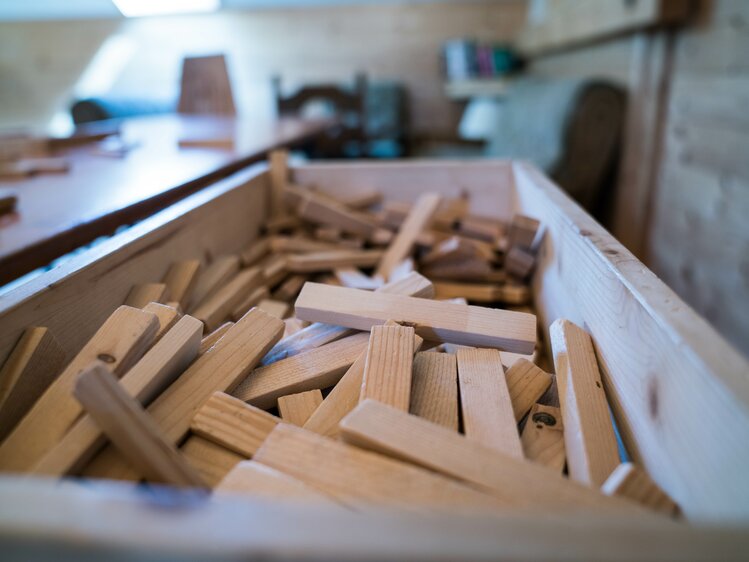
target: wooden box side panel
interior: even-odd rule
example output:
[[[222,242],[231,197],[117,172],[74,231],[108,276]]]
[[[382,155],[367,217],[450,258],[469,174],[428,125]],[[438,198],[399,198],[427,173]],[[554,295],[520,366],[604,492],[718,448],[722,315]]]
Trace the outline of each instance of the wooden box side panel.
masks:
[[[678,501],[687,515],[693,519],[742,520],[749,518],[749,486],[742,484],[749,456],[749,365],[725,340],[590,216],[532,166],[520,163],[514,165],[520,211],[539,219],[546,228],[533,285],[536,305],[545,328],[558,317],[566,317],[586,328],[593,335],[609,398],[629,453],[649,471],[656,481]]]
[[[516,205],[511,163],[507,161],[478,160],[474,161],[417,161],[379,163],[366,162],[351,164],[334,163],[330,164],[316,164],[293,167],[292,172],[293,182],[304,185],[313,185],[334,195],[341,194],[351,195],[377,190],[383,194],[386,200],[397,201],[414,201],[424,192],[436,192],[448,197],[459,197],[463,191],[470,193],[470,210],[477,215],[509,220]]]
[[[160,281],[172,262],[200,256],[203,261],[215,255],[238,251],[256,236],[265,214],[267,183],[264,167],[256,167],[232,176],[164,210],[0,298],[0,365],[4,361],[27,326],[47,326],[60,343],[70,360],[116,307],[122,304],[135,283]]]

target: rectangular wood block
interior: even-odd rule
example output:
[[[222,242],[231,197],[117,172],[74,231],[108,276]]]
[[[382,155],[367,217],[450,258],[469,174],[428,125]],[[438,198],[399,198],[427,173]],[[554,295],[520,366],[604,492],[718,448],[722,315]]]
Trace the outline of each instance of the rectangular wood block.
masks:
[[[234,467],[246,459],[242,456],[220,445],[196,435],[190,435],[180,448],[180,451],[190,465],[196,469],[205,483],[212,488],[219,484]]]
[[[299,393],[282,396],[278,398],[278,408],[281,418],[287,422],[297,426],[303,426],[315,410],[319,407],[323,400],[322,394],[319,388]]]
[[[180,306],[184,308],[188,305],[191,294],[196,285],[200,273],[201,265],[200,260],[184,260],[172,264],[164,277],[162,281],[166,286],[168,290],[170,300],[179,302]]]
[[[253,267],[241,271],[228,282],[215,290],[195,309],[192,315],[202,321],[205,325],[208,333],[216,329],[225,321],[248,294],[262,285],[264,281],[263,272],[259,267]]]
[[[552,382],[552,377],[533,363],[525,359],[521,358],[516,360],[506,372],[505,377],[510,394],[515,421],[519,422],[548,389]]]
[[[412,370],[414,350],[414,339],[415,333],[413,328],[401,326],[373,326],[370,334],[361,392],[361,400],[368,398],[378,400],[408,412],[410,401]]]
[[[409,409],[410,413],[458,432],[458,397],[457,364],[455,355],[447,353],[425,352],[420,352],[415,355],[413,365],[411,400]]]

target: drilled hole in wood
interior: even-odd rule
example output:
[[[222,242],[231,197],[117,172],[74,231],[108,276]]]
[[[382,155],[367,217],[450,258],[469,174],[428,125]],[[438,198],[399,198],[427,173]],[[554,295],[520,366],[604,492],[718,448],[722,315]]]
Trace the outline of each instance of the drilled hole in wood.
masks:
[[[553,426],[556,425],[556,420],[554,416],[548,413],[544,412],[538,412],[533,415],[532,420],[534,423],[541,424],[549,426]]]
[[[113,357],[114,356],[104,353],[97,355],[97,358],[103,362],[108,363],[113,363],[117,360]]]

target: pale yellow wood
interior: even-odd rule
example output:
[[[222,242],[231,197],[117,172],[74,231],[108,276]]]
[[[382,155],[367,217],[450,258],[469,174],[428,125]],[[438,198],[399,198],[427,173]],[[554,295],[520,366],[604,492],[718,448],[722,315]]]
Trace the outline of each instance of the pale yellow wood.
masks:
[[[533,363],[527,360],[519,357],[505,373],[505,377],[510,395],[515,419],[518,423],[548,389],[552,382],[552,377]]]
[[[275,502],[282,501],[302,502],[328,506],[341,506],[332,497],[280,471],[254,461],[241,461],[214,487],[214,493],[226,493],[234,495],[247,496]]]
[[[183,372],[197,356],[202,328],[202,322],[189,316],[184,316],[122,377],[121,384],[126,393],[146,407]],[[77,473],[106,444],[106,440],[95,420],[85,415],[80,417],[62,439],[33,467],[32,472],[39,475],[58,476]]]
[[[489,491],[506,505],[547,510],[563,510],[568,515],[571,509],[595,510],[599,512],[646,513],[633,503],[605,496],[597,491],[564,478],[561,474],[542,466],[504,454],[458,433],[375,401],[369,400],[359,404],[341,423],[342,437],[346,442],[398,458],[476,485]]]
[[[379,262],[383,255],[382,251],[378,250],[327,250],[327,251],[293,255],[287,256],[287,270],[296,273],[306,273],[313,272],[332,271],[339,267],[371,267],[375,265]]]
[[[278,398],[278,408],[280,416],[284,421],[300,427],[304,425],[315,410],[319,407],[323,400],[322,394],[319,388],[299,393],[282,396]]]
[[[419,260],[420,264],[424,266],[440,263],[448,263],[468,258],[479,258],[491,261],[494,257],[494,252],[489,244],[459,236],[453,236],[439,243]]]
[[[167,287],[170,301],[177,301],[182,308],[187,306],[201,270],[201,264],[200,260],[195,259],[175,262],[169,268],[162,281]]]
[[[145,412],[140,404],[125,391],[114,375],[110,373],[102,362],[96,362],[92,367],[82,372],[77,378],[73,392],[84,408],[127,461],[150,481],[161,482],[176,486],[195,487],[203,487],[204,484],[196,471],[182,458],[174,444],[160,429],[156,422]]]
[[[286,424],[280,424],[268,437],[256,454],[254,460],[283,472],[333,496],[347,505],[359,508],[370,506],[390,506],[424,513],[437,508],[449,509],[455,511],[490,509],[499,507],[500,503],[490,496],[457,483],[452,480],[395,460],[332,440],[309,431]]]
[[[591,338],[584,330],[567,320],[559,319],[550,326],[550,338],[552,347],[564,427],[564,435],[569,477],[590,486],[600,487],[619,464],[618,447],[604,388]]]
[[[527,459],[541,464],[557,471],[561,472],[565,465],[564,431],[561,412],[560,408],[538,404],[534,404],[530,411],[521,435],[521,439],[524,453]]]
[[[234,324],[233,322],[226,322],[209,334],[203,337],[200,344],[199,355],[201,355],[207,351],[215,345],[226,333]]]
[[[247,295],[262,285],[264,278],[262,270],[258,267],[251,267],[240,272],[223,286],[218,288],[195,309],[192,315],[202,321],[205,325],[208,333],[216,329],[224,322]]]
[[[297,210],[300,217],[313,223],[337,228],[344,232],[369,238],[379,229],[377,223],[364,213],[350,210],[343,206],[334,203],[315,194],[306,193]]]
[[[182,314],[174,307],[154,302],[152,302],[143,307],[143,311],[154,314],[157,318],[159,325],[157,332],[154,338],[153,344],[157,343],[165,333],[173,327],[182,316]]]
[[[318,388],[326,388],[335,384],[367,346],[369,338],[369,333],[361,333],[350,336],[255,369],[250,376],[236,388],[232,395],[260,408],[272,408],[280,396]]]
[[[164,302],[170,298],[167,286],[163,283],[146,283],[134,285],[123,304],[135,308],[142,308],[152,302],[160,303]]]
[[[285,150],[275,150],[269,153],[270,173],[271,195],[271,209],[270,216],[276,218],[286,215],[286,209],[284,201],[284,192],[288,179],[288,152]]]
[[[52,333],[46,327],[31,327],[25,331],[0,370],[0,443],[39,397],[61,372],[65,365],[65,353]]]
[[[419,352],[414,355],[411,395],[409,412],[432,422],[458,432],[458,396],[457,365],[455,355],[447,353]]]
[[[267,298],[262,300],[257,304],[257,308],[275,317],[283,320],[288,314],[290,306],[287,303]]]
[[[373,326],[369,339],[361,391],[360,400],[368,398],[378,400],[408,412],[410,401],[415,332],[413,328],[401,326]]]
[[[206,439],[196,435],[190,435],[181,447],[180,451],[189,464],[198,471],[202,480],[211,488],[219,484],[236,465],[246,459],[242,456]]]
[[[441,195],[433,193],[424,193],[411,209],[394,239],[382,257],[374,274],[386,280],[390,280],[390,276],[397,265],[411,254],[414,245],[419,234],[430,226],[432,219],[441,201]]]
[[[231,392],[252,370],[263,356],[281,336],[283,329],[283,322],[254,308],[238,322],[206,353],[201,356],[163,393],[148,407],[148,411],[169,438],[177,442],[187,434],[193,416],[203,403],[216,391]],[[101,477],[116,476],[120,478],[138,473],[127,467],[123,471],[121,457],[109,446],[99,453],[86,468],[84,475]]]
[[[267,255],[270,250],[270,240],[268,237],[254,240],[240,253],[240,259],[243,267],[248,267],[253,266]]]
[[[117,308],[91,339],[41,396],[0,446],[0,469],[7,471],[27,471],[60,440],[81,413],[81,405],[72,397],[72,388],[79,373],[97,359],[103,361],[115,375],[120,376],[130,368],[146,351],[151,344],[158,329],[158,321],[155,315],[130,307],[122,306]]]
[[[294,300],[309,277],[304,274],[296,274],[288,277],[273,293],[273,298],[277,300],[286,301],[290,301]]]
[[[215,392],[200,408],[192,419],[190,428],[193,433],[224,447],[246,458],[251,458],[267,436],[281,420],[275,416],[248,404],[223,392]]]
[[[485,303],[492,303],[497,301],[498,286],[493,284],[480,284],[439,281],[434,283],[435,291],[435,297],[438,299],[445,299],[462,297],[472,302]]]
[[[626,462],[619,465],[602,485],[601,490],[605,495],[627,498],[653,510],[668,516],[677,516],[680,511],[679,507],[650,477],[642,468],[632,463]]]
[[[253,307],[263,300],[269,297],[270,293],[266,285],[262,285],[250,291],[234,309],[231,316],[234,321],[237,321]]]
[[[513,411],[513,407],[500,356],[498,350],[462,348],[456,352],[463,426],[466,437],[488,447],[493,448],[515,458],[522,459],[523,453]]]
[[[192,313],[199,305],[216,290],[224,285],[236,275],[239,270],[240,264],[240,258],[236,255],[226,255],[215,258],[206,268],[205,266],[199,276],[192,293],[187,310]]]
[[[265,283],[269,289],[271,289],[284,280],[287,275],[287,270],[286,268],[287,260],[285,255],[278,254],[269,256],[259,264],[263,269],[263,274],[265,278]]]
[[[381,192],[374,190],[370,191],[366,191],[350,195],[342,199],[341,202],[348,207],[357,210],[364,210],[369,208],[382,202],[383,196]]]
[[[324,322],[362,330],[367,330],[390,319],[416,326],[416,333],[428,341],[447,341],[460,344],[493,347],[520,353],[531,353],[535,345],[536,337],[535,315],[434,301],[400,295],[365,291],[340,287],[332,287],[314,283],[306,283],[295,304],[296,317],[313,322]]]
[[[296,236],[285,236],[277,235],[270,238],[270,247],[273,252],[296,254],[301,254],[334,251],[342,249],[337,243],[323,242],[311,239],[305,236],[298,235]]]

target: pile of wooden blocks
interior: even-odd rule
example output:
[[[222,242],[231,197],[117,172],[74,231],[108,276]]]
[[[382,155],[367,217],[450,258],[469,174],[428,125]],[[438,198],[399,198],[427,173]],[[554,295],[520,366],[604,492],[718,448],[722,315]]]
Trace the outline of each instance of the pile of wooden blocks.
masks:
[[[545,370],[528,284],[535,262],[541,226],[529,217],[516,216],[509,225],[469,214],[469,201],[424,194],[414,204],[383,202],[377,193],[345,200],[289,183],[283,152],[271,156],[272,208],[265,235],[239,255],[219,256],[204,268],[198,259],[174,263],[159,282],[138,285],[68,365],[61,364],[64,354],[47,328],[29,327],[0,373],[0,421],[16,414],[18,424],[1,423],[0,470],[61,477],[66,475],[154,482],[287,501],[316,502],[358,512],[378,505],[423,512],[441,508],[451,512],[517,508],[569,510],[591,509],[649,516],[648,510],[675,516],[678,506],[636,464],[623,462],[591,339],[583,329],[562,318],[552,324],[549,333],[556,376]],[[14,392],[14,381],[31,374],[50,385],[33,403]],[[506,308],[471,305],[466,302],[501,305]]]

